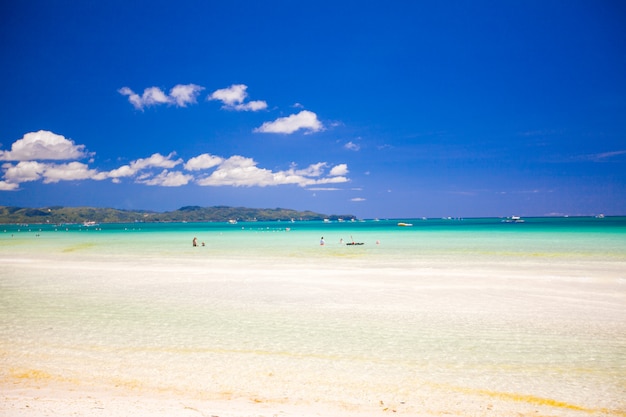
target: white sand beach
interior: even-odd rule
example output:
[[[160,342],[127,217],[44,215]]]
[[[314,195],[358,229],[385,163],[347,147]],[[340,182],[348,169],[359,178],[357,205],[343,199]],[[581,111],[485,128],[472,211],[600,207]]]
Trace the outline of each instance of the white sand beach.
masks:
[[[623,259],[572,256],[439,254],[417,257],[402,263],[326,247],[324,254],[305,257],[282,256],[214,256],[207,247],[182,255],[100,253],[66,248],[45,253],[23,251],[0,254],[0,278],[2,326],[0,332],[0,414],[8,416],[215,416],[224,417],[405,415],[410,416],[626,416],[626,264]]]

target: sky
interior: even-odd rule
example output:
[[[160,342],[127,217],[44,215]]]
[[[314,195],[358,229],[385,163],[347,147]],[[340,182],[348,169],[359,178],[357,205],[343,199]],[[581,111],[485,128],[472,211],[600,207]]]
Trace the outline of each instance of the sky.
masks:
[[[365,218],[461,217],[626,214],[626,3],[618,0],[396,1],[119,1],[28,0],[0,2],[0,205],[25,207],[82,206],[168,211],[185,206],[232,206],[310,210],[326,214],[350,214]]]

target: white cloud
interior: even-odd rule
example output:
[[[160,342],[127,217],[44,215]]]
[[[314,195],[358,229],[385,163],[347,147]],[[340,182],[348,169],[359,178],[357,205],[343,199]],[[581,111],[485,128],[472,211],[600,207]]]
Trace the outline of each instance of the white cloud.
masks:
[[[184,168],[189,171],[192,171],[208,169],[217,166],[223,162],[223,158],[206,153],[197,156],[190,159],[185,163]]]
[[[64,164],[47,164],[43,173],[44,179],[44,183],[56,183],[60,181],[85,180],[85,179],[100,180],[105,178],[107,176],[100,175],[96,169],[91,169],[85,164],[78,162],[71,162]]]
[[[23,182],[27,182],[39,180],[45,170],[46,166],[45,164],[35,161],[21,161],[15,165],[11,164],[3,164],[3,168],[5,171],[4,180],[9,182],[18,184]]]
[[[227,88],[215,90],[208,98],[210,100],[218,100],[223,102],[227,106],[233,106],[243,102],[247,96],[247,86],[243,84],[234,84]]]
[[[340,164],[335,166],[331,169],[330,174],[332,176],[342,176],[348,174],[349,170],[348,169],[347,164]]]
[[[136,171],[144,169],[153,167],[164,168],[172,168],[179,164],[183,162],[182,159],[172,160],[176,153],[173,152],[168,155],[164,156],[159,153],[155,153],[148,158],[144,158],[135,160],[136,161],[131,162],[130,167]]]
[[[28,133],[22,138],[13,143],[10,151],[0,151],[0,160],[20,161],[39,160],[66,160],[82,158],[88,156],[83,145],[77,145],[72,141],[62,136],[49,131],[41,130],[40,131]]]
[[[323,125],[318,119],[316,114],[308,110],[304,110],[286,117],[279,118],[272,122],[266,122],[261,126],[255,130],[255,132],[268,133],[277,133],[290,134],[298,130],[303,129],[312,132],[323,130]]]
[[[312,164],[308,167],[302,170],[295,170],[295,166],[293,166],[291,171],[296,175],[314,177],[318,177],[322,175],[324,169],[328,164],[324,162],[321,162],[316,164]]]
[[[185,107],[189,104],[196,103],[198,94],[205,88],[194,84],[178,84],[170,90],[169,95],[158,87],[152,87],[146,88],[141,96],[137,94],[128,87],[123,87],[117,91],[121,94],[129,97],[129,101],[136,109],[141,110],[145,107],[153,106],[162,104],[175,105],[181,107]]]
[[[302,187],[349,182],[347,164],[336,165],[327,173],[330,164],[324,162],[318,162],[299,170],[293,162],[288,170],[276,171],[258,167],[258,163],[251,158],[237,155],[226,158],[206,153],[189,159],[186,163],[173,152],[167,155],[155,153],[146,158],[139,158],[109,171],[100,171],[89,166],[95,161],[90,160],[88,164],[77,161],[71,161],[60,163],[47,161],[57,159],[74,159],[89,155],[84,150],[84,145],[77,145],[61,136],[45,131],[41,131],[27,134],[13,144],[12,150],[2,152],[2,158],[11,161],[1,165],[3,176],[0,180],[0,191],[18,190],[20,183],[40,181],[46,184],[89,179],[98,181],[108,179],[115,183],[120,183],[125,178],[131,178],[134,182],[147,185],[173,187],[186,185],[193,182],[205,186],[264,186],[296,185]]]
[[[189,104],[195,104],[197,101],[197,97],[200,92],[205,88],[194,84],[190,84],[184,85],[179,84],[174,87],[170,90],[170,96],[178,107],[185,107]]]
[[[351,142],[346,143],[344,146],[345,149],[353,151],[359,151],[360,149],[360,145],[354,143],[350,141]]]
[[[227,108],[232,108],[233,110],[242,111],[256,111],[263,110],[267,108],[267,104],[265,101],[261,101],[257,100],[258,101],[251,101],[247,103],[239,104]]]
[[[223,186],[227,185],[236,186],[266,186],[272,182],[272,171],[265,169],[261,169],[256,166],[256,162],[252,159],[241,156],[233,156],[225,160],[211,175],[197,181],[198,185],[209,186]]]
[[[244,102],[248,95],[246,91],[248,87],[243,84],[234,84],[229,87],[222,89],[218,89],[208,96],[207,100],[213,100],[222,101],[224,109],[240,111],[257,111],[267,109],[267,102],[259,100],[245,103]]]
[[[19,184],[11,183],[4,181],[0,181],[0,191],[13,191],[18,189],[19,188]]]
[[[145,89],[142,97],[142,101],[145,106],[148,106],[160,104],[166,104],[170,103],[170,99],[160,88],[156,87],[152,87]]]
[[[349,201],[358,202],[362,202],[367,200],[364,198],[356,197],[358,198],[353,198]]]
[[[109,178],[113,178],[114,180],[123,177],[129,177],[134,175],[137,171],[129,166],[130,165],[124,165],[108,172],[108,176]],[[113,182],[117,182],[119,181],[115,181]]]
[[[148,158],[141,158],[131,162],[131,163],[112,170],[105,174],[107,178],[111,178],[116,183],[120,183],[120,178],[131,177],[140,173],[141,171],[153,168],[173,168],[182,163],[182,159],[178,159],[174,160],[175,153],[173,152],[166,156],[162,155],[159,153],[155,153]],[[154,183],[148,184],[153,175],[151,172],[144,172],[136,178],[138,183],[145,183],[149,185],[160,185],[156,179]],[[171,178],[167,180],[169,185],[176,181]]]
[[[262,187],[293,184],[301,187],[318,184],[337,183],[350,181],[344,177],[317,178],[321,175],[321,168],[327,165],[325,162],[314,164],[303,170],[297,170],[293,167],[288,170],[274,172],[270,170],[257,167],[257,163],[253,159],[240,156],[232,156],[224,161],[215,171],[208,176],[197,180],[198,184],[204,186],[258,186]]]
[[[188,184],[193,178],[193,176],[185,174],[175,171],[171,172],[167,170],[163,170],[160,174],[152,178],[140,181],[146,185],[157,186],[176,187]]]
[[[311,184],[329,184],[344,183],[349,181],[348,177],[342,176],[336,176],[332,177],[322,178],[321,179],[311,182]],[[310,184],[306,184],[304,185],[308,185]]]
[[[137,109],[142,109],[143,107],[142,97],[135,93],[128,87],[123,87],[117,91],[121,94],[129,97],[129,102]]]
[[[44,183],[56,183],[60,181],[82,180],[86,179],[101,180],[107,178],[106,173],[99,173],[96,169],[91,169],[85,164],[76,161],[63,164],[47,163],[43,163],[35,161],[22,161],[15,165],[9,164],[4,164],[5,173],[4,177],[5,181],[15,184],[34,181],[42,179]]]

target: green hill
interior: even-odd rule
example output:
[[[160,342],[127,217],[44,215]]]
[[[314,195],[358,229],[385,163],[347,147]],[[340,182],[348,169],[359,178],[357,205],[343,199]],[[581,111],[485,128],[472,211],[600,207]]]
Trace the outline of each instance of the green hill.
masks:
[[[82,223],[88,221],[101,223],[152,222],[204,222],[209,221],[218,222],[231,220],[246,221],[307,220],[336,219],[340,217],[348,220],[356,217],[352,215],[329,215],[317,213],[310,211],[299,211],[281,208],[269,209],[261,209],[238,207],[218,206],[212,207],[186,206],[174,211],[164,212],[157,212],[141,210],[133,211],[108,208],[76,207],[65,207],[55,206],[39,208],[28,208],[0,206],[0,223],[7,224],[22,224],[50,223],[54,224],[71,223]]]

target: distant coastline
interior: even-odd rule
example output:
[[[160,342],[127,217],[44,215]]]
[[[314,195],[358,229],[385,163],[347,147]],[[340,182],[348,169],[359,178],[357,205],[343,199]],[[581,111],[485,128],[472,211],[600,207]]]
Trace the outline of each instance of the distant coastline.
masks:
[[[4,206],[0,206],[0,224],[56,224],[94,222],[99,223],[165,222],[195,222],[248,221],[301,220],[321,220],[326,219],[335,220],[341,218],[348,220],[355,219],[355,215],[330,215],[312,212],[280,208],[268,209],[222,206],[205,207],[195,206],[185,206],[173,211],[163,212],[157,212],[145,210],[125,210],[110,208],[52,206],[39,208],[31,208]]]

